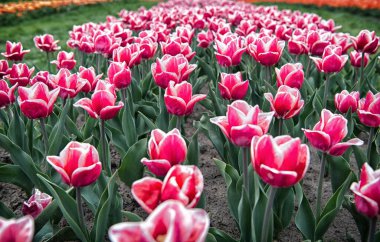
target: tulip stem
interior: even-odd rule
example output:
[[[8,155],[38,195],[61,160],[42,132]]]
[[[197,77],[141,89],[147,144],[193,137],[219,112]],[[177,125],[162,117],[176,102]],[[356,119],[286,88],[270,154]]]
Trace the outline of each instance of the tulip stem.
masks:
[[[317,195],[316,212],[316,216],[318,222],[320,216],[321,210],[321,201],[323,185],[325,169],[326,162],[326,158],[327,154],[325,153],[323,153],[321,159],[321,166],[319,176],[318,186]]]
[[[76,187],[76,196],[77,206],[77,210],[80,226],[82,230],[86,235],[87,233],[87,228],[85,226],[84,220],[84,216],[82,202],[81,192],[80,187]]]
[[[101,73],[101,69],[100,71],[101,67],[101,54],[97,54],[96,57],[97,68],[97,72],[98,74]]]
[[[370,222],[369,233],[368,238],[368,242],[375,242],[376,226],[377,221],[377,217],[376,216],[372,218],[371,217]]]
[[[41,130],[43,138],[44,145],[45,151],[45,157],[48,153],[48,138],[45,125],[45,121],[44,118],[40,118],[40,122]]]
[[[249,148],[244,147],[243,149],[242,147],[243,159],[243,183],[245,188],[247,192],[248,195],[249,193],[249,180],[248,173],[249,155]]]
[[[330,75],[328,74],[326,74],[326,79],[324,92],[324,96],[322,101],[323,103],[323,108],[326,108],[327,104],[327,100],[329,96],[328,94],[329,90]]]
[[[367,158],[368,162],[371,166],[371,167],[375,168],[375,164],[372,164],[371,161],[371,152],[372,144],[375,132],[375,128],[373,127],[371,127],[370,130],[368,142],[367,151]]]
[[[50,53],[48,52],[46,52],[47,60],[48,70],[50,74],[51,72],[51,68],[50,57]]]
[[[283,121],[285,121],[281,118],[279,118],[278,121],[279,121],[278,124],[278,135],[282,135]]]
[[[311,66],[311,61],[310,56],[307,56],[308,59],[307,66],[305,74],[305,78],[306,80],[309,76],[309,74]]]
[[[181,133],[182,118],[181,116],[177,116],[176,123],[176,127],[180,132]]]
[[[107,173],[107,174],[110,178],[112,174],[111,170],[111,166],[110,163],[107,158],[106,151],[106,140],[105,125],[105,121],[102,119],[100,119],[101,124],[100,125],[101,144],[102,146],[102,164]]]
[[[274,199],[277,191],[277,188],[270,186],[269,189],[268,200],[264,215],[264,219],[263,223],[261,239],[262,242],[266,242],[268,241],[269,223],[272,218],[273,206]]]
[[[364,74],[364,64],[365,52],[362,52],[361,59],[360,73],[360,77],[359,81],[358,90],[360,93],[360,89],[364,83],[363,84]]]
[[[6,109],[8,117],[8,127],[10,125],[11,121],[12,119],[13,121],[13,115],[10,104]]]

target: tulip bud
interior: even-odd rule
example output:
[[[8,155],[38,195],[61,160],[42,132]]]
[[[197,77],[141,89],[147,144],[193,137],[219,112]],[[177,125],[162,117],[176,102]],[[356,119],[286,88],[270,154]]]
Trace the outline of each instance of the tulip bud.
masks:
[[[38,190],[39,189],[35,189],[34,193],[28,200],[23,203],[22,212],[25,215],[30,215],[34,218],[38,217],[39,214],[50,204],[52,200],[51,196]]]
[[[355,67],[360,68],[362,64],[362,54],[361,52],[353,51],[351,52],[350,53],[350,61],[352,66]],[[369,55],[368,53],[364,53],[364,67],[366,67],[369,61]]]
[[[376,36],[374,31],[370,32],[369,30],[361,30],[357,37],[351,37],[351,38],[353,42],[354,49],[359,52],[364,52],[370,54],[375,54],[379,46],[379,37]]]
[[[304,76],[303,67],[301,63],[297,63],[293,64],[291,63],[287,63],[279,69],[275,67],[275,70],[277,78],[277,86],[279,87],[283,85],[286,85],[293,88],[301,89],[302,85],[304,81]]]
[[[221,82],[218,83],[218,85],[222,98],[229,100],[245,99],[244,98],[248,90],[249,84],[248,80],[244,81],[242,80],[242,76],[241,72],[238,72],[234,74],[221,73]]]
[[[75,53],[71,52],[60,51],[57,56],[57,60],[52,61],[51,63],[56,65],[58,70],[59,69],[66,68],[66,69],[71,70],[75,67],[76,63],[76,61],[74,58],[74,54]]]
[[[126,63],[122,62],[123,63],[117,62],[111,62],[111,63],[108,68],[107,73],[108,77],[108,81],[113,84],[114,84],[117,89],[122,89],[126,88],[130,85],[132,81],[132,77],[130,69],[127,65]]]
[[[341,55],[342,51],[341,47],[333,46],[331,45],[326,47],[323,53],[322,58],[312,57],[310,57],[314,62],[316,64],[317,68],[320,72],[331,73],[333,73],[340,72],[344,66],[348,59],[348,55]]]
[[[375,95],[370,91],[369,91],[366,96],[366,97],[361,99],[358,104],[358,108],[357,112],[360,122],[369,127],[380,127],[380,93],[375,94]]]
[[[15,93],[14,95],[15,90],[18,86],[17,84],[9,88],[8,83],[4,80],[0,79],[0,108],[7,107],[7,106],[15,101]]]
[[[30,52],[30,50],[23,50],[23,47],[21,43],[22,42],[14,43],[7,41],[6,44],[6,52],[3,52],[2,54],[7,60],[11,61],[15,61],[15,62],[24,60],[23,59],[24,55]]]
[[[223,67],[227,67],[239,65],[241,61],[242,55],[245,53],[246,49],[243,44],[241,37],[236,37],[232,38],[225,38],[221,41],[216,39],[215,42],[215,50],[216,48],[215,56],[219,65]]]
[[[256,61],[265,66],[272,66],[276,64],[277,64],[281,57],[285,45],[285,41],[279,40],[275,37],[263,36],[265,37],[259,38],[255,41],[257,42],[251,43],[248,47],[248,52]]]
[[[0,60],[0,79],[4,77],[4,76],[8,74],[9,68],[9,66],[7,60]]]
[[[358,106],[359,96],[359,92],[354,92],[348,93],[348,91],[347,90],[343,90],[341,93],[337,93],[335,96],[335,106],[338,111],[342,113],[347,113],[349,109],[351,112],[355,112],[357,110]]]

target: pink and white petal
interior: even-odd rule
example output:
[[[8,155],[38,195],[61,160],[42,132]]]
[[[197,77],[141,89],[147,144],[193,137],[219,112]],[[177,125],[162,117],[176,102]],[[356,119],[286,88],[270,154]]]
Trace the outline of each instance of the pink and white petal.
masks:
[[[349,140],[349,141],[336,144],[332,147],[330,149],[328,152],[330,155],[335,156],[341,156],[349,147],[354,145],[357,146],[363,145],[364,143],[363,141],[357,138],[356,138]]]
[[[288,187],[292,186],[298,182],[298,176],[296,172],[294,171],[288,171],[278,170],[265,165],[266,164],[261,164],[259,174],[263,181],[275,187]]]
[[[65,183],[70,185],[71,184],[71,180],[69,176],[63,167],[66,165],[64,163],[63,165],[63,160],[61,157],[57,156],[47,156],[46,159],[49,164],[52,165],[55,170],[60,174],[62,178]]]
[[[182,98],[174,96],[165,96],[164,99],[167,110],[169,113],[175,115],[180,116],[185,115],[186,111],[186,104],[184,100]]]
[[[104,108],[100,111],[100,115],[99,115],[102,120],[106,120],[114,118],[120,110],[120,109],[124,107],[124,103],[120,101],[116,106],[108,106]]]
[[[168,160],[161,159],[149,160],[145,158],[144,157],[141,161],[146,167],[147,165],[148,170],[158,177],[162,177],[165,176],[170,169],[172,165],[171,164]]]
[[[98,113],[97,115],[95,111],[93,108],[92,104],[92,100],[88,98],[83,98],[79,100],[72,106],[82,108],[87,111],[90,116],[95,119],[99,118],[98,117]]]
[[[139,180],[138,180],[133,183],[131,188],[131,192],[134,198],[139,204],[146,212],[150,213],[158,206],[161,201],[161,197],[162,181],[158,179],[150,177],[145,177]]]
[[[303,129],[305,135],[307,139],[308,139],[312,146],[320,150],[324,151],[328,151],[330,148],[331,144],[330,140],[330,136],[325,133],[321,131],[317,131],[305,129]]]
[[[86,167],[80,167],[75,170],[72,174],[71,179],[71,185],[75,187],[81,187],[89,185],[96,181],[100,175],[102,170],[102,166],[100,162],[98,162],[94,164]]]

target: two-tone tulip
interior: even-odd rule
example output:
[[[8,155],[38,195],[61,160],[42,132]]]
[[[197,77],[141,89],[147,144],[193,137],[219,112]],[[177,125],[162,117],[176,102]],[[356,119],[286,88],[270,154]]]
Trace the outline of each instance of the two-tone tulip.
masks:
[[[18,219],[10,219],[8,220],[1,217],[0,218],[0,241],[5,242],[9,242],[14,241],[19,242],[32,242],[34,234],[34,221],[32,217],[30,216],[25,216]]]
[[[379,46],[379,37],[377,37],[374,31],[370,32],[369,30],[361,30],[357,37],[351,37],[351,38],[353,42],[354,49],[359,52],[362,52],[370,54],[374,54],[377,50]]]
[[[132,67],[141,63],[142,58],[141,54],[142,52],[140,49],[140,45],[136,43],[128,45],[125,47],[119,47],[113,50],[113,54],[112,57],[114,62],[125,62],[127,66],[131,68]]]
[[[227,36],[227,37],[222,39],[222,40],[215,39],[215,50],[216,48],[215,56],[217,61],[220,66],[225,67],[235,66],[240,64],[242,56],[245,52],[246,51],[246,47],[244,47],[243,40],[239,37],[231,37]]]
[[[249,81],[248,80],[244,81],[243,80],[241,72],[234,73],[236,74],[221,73],[221,80],[218,84],[218,87],[221,95],[223,99],[232,100],[244,99],[248,90],[249,85]]]
[[[370,91],[369,91],[366,96],[366,97],[359,100],[357,112],[360,122],[365,125],[369,127],[380,127],[380,93],[375,94],[375,95]]]
[[[348,55],[342,55],[342,48],[336,46],[330,45],[325,48],[323,53],[322,58],[314,57],[310,57],[314,62],[317,68],[320,72],[329,73],[333,73],[340,72],[344,66],[348,59]]]
[[[114,85],[118,89],[122,89],[126,88],[131,84],[132,80],[131,70],[130,69],[125,62],[111,62],[111,63],[108,68],[107,73],[108,77],[108,81]]]
[[[74,53],[72,52],[60,51],[57,56],[57,60],[51,61],[51,63],[56,65],[58,70],[59,69],[66,68],[66,69],[71,70],[75,67],[76,63],[76,61],[74,58]]]
[[[248,52],[256,61],[265,66],[272,66],[276,64],[277,64],[281,57],[285,46],[285,42],[281,40],[280,40],[276,37],[263,36],[263,37],[255,39],[257,40],[249,45],[248,46]]]
[[[71,74],[69,70],[65,68],[61,69],[60,69],[56,75],[50,75],[49,80],[50,85],[54,88],[60,87],[60,90],[59,95],[62,99],[73,98],[79,93],[86,84],[86,82],[79,78],[77,74]]]
[[[168,54],[172,56],[177,56],[175,55],[181,54],[186,57],[186,59],[190,62],[196,53],[192,51],[192,50],[188,42],[181,42],[180,38],[178,37],[173,37],[175,38],[170,38],[165,42],[160,42],[161,48],[163,55]]]
[[[361,52],[358,52],[354,50],[355,51],[350,52],[350,62],[353,67],[355,67],[360,68],[362,64],[362,56],[363,56]],[[366,67],[369,61],[369,55],[368,53],[364,53],[364,58],[363,63],[365,68]]]
[[[8,84],[5,80],[1,79],[0,80],[0,108],[6,107],[10,104],[12,104],[15,100],[15,95],[14,93],[16,89],[18,86],[17,84],[9,88]]]
[[[22,209],[22,213],[25,215],[30,215],[34,218],[38,217],[39,214],[50,204],[52,200],[51,196],[45,193],[44,193],[37,189],[36,188],[33,194],[28,200],[23,203]]]
[[[7,60],[12,61],[18,62],[23,60],[24,55],[30,52],[30,50],[23,50],[23,46],[22,46],[21,42],[15,43],[8,41],[6,43],[6,51],[2,53],[1,53]]]
[[[54,39],[53,35],[49,34],[45,34],[43,35],[35,36],[33,40],[36,47],[37,48],[42,51],[47,52],[53,52],[58,50],[61,48],[56,44],[60,41],[58,40],[54,40]]]
[[[275,68],[277,84],[278,87],[285,85],[294,88],[301,89],[302,85],[304,81],[304,76],[303,67],[301,63],[297,63],[291,64],[293,63],[288,63],[284,65],[280,68],[281,69]]]
[[[8,74],[9,68],[9,66],[7,60],[0,60],[0,79],[4,77],[4,76]]]
[[[35,68],[33,67],[29,69],[29,68],[26,64],[22,63],[17,63],[19,64],[13,64],[12,68],[8,70],[8,74],[6,77],[12,85],[18,84],[18,86],[26,86],[28,85]]]
[[[206,31],[202,31],[198,33],[197,38],[198,45],[196,46],[203,48],[207,48],[211,45],[214,40],[214,37],[211,31],[209,29],[206,33]]]
[[[352,111],[350,112],[355,112],[357,109],[360,96],[359,92],[355,91],[350,93],[346,90],[344,90],[340,93],[335,94],[335,106],[338,111],[342,113],[346,113],[350,110]]]
[[[102,74],[96,75],[94,67],[92,67],[92,66],[88,68],[81,66],[79,67],[78,78],[79,78],[86,83],[83,87],[82,90],[83,92],[87,93],[94,90],[98,82],[102,76]]]

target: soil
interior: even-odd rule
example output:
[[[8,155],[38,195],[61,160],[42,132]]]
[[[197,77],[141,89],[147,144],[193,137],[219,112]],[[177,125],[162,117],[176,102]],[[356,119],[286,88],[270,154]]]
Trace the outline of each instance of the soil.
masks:
[[[199,134],[200,158],[199,164],[204,177],[205,183],[206,205],[205,209],[209,214],[211,222],[211,226],[217,228],[226,232],[236,239],[240,237],[239,229],[229,212],[226,195],[227,194],[224,180],[213,161],[214,158],[219,158],[217,153],[213,146],[206,136]],[[350,214],[345,209],[341,209],[333,224],[324,237],[325,241],[347,241],[347,233],[356,241],[360,241],[360,236],[357,228]],[[12,184],[0,183],[0,199],[4,204],[15,212],[16,216],[22,216],[21,209],[23,202],[28,199],[26,194],[20,189]],[[320,167],[319,159],[315,150],[311,149],[312,154],[310,167],[303,181],[303,188],[313,209],[315,205],[318,175]],[[144,211],[132,198],[129,188],[122,184],[119,189],[124,201],[123,209],[135,213],[144,218],[148,215]],[[279,241],[302,241],[302,236],[293,222],[291,225],[279,234]],[[207,111],[201,106],[197,104],[194,112],[187,120],[186,124],[184,125],[187,137],[191,137],[195,129],[192,125],[194,120],[199,120],[203,112]],[[323,204],[325,203],[332,193],[330,185],[330,178],[326,176],[324,184]],[[4,150],[0,150],[0,162],[11,163],[8,155]],[[116,151],[111,150],[113,163],[118,164],[120,158]],[[91,221],[92,219],[88,209],[85,209],[86,215],[86,221]],[[356,166],[351,168],[355,170]]]

